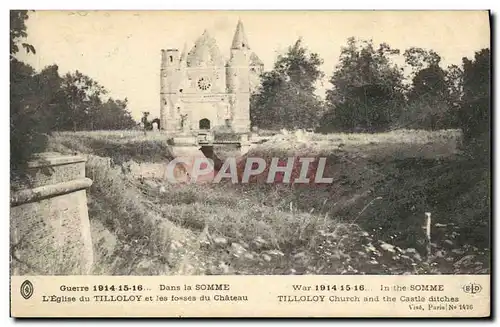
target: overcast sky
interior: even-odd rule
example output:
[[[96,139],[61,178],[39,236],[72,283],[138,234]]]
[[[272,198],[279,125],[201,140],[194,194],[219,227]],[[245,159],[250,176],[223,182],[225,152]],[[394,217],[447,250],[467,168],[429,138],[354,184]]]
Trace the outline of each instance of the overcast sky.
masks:
[[[122,99],[127,96],[134,119],[139,119],[142,111],[150,111],[154,117],[159,115],[159,82],[160,48],[182,48],[186,41],[189,50],[194,41],[206,29],[215,37],[224,56],[229,57],[229,49],[238,19],[243,22],[250,46],[264,62],[266,70],[271,69],[277,54],[284,51],[300,37],[311,51],[318,53],[324,61],[322,69],[329,78],[338,60],[341,46],[345,45],[347,38],[353,36],[364,39],[373,39],[376,45],[384,41],[394,48],[402,50],[415,46],[434,50],[443,57],[443,66],[450,64],[460,64],[462,56],[472,57],[475,51],[490,45],[488,12],[410,12],[385,11],[343,12],[312,11],[308,12],[259,12],[213,11],[209,12],[117,11],[104,12],[38,11],[31,14],[28,23],[28,42],[34,45],[37,51],[36,55],[20,54],[21,58],[38,70],[55,62],[59,67],[60,74],[77,70],[95,79],[109,91],[111,96]]]

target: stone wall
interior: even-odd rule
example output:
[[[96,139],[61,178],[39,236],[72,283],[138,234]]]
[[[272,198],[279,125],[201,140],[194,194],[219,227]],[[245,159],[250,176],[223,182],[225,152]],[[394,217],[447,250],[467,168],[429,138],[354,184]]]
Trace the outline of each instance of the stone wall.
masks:
[[[11,275],[83,275],[91,273],[93,261],[93,254],[88,213],[86,189],[92,184],[91,180],[85,177],[85,158],[78,156],[68,156],[55,153],[43,153],[34,160],[28,163],[27,174],[27,179],[21,188],[16,189],[11,184],[10,218]]]

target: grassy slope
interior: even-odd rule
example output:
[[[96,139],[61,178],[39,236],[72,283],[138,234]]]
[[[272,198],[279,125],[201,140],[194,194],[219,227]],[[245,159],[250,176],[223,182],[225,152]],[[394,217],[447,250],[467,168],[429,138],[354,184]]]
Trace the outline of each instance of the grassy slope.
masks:
[[[99,261],[96,265],[96,273],[119,274],[209,274],[232,273],[250,274],[277,273],[422,273],[485,272],[488,267],[488,236],[489,200],[489,177],[484,170],[462,157],[449,157],[450,135],[446,133],[438,136],[421,133],[408,133],[406,145],[400,135],[388,135],[383,138],[348,135],[309,136],[305,143],[291,142],[288,137],[277,138],[254,150],[253,154],[264,158],[277,154],[328,155],[325,175],[334,177],[334,183],[324,187],[272,185],[164,185],[156,180],[139,181],[122,173],[120,167],[109,167],[97,156],[88,162],[88,176],[94,180],[90,193],[89,209]],[[168,146],[160,139],[125,136],[114,133],[101,135],[80,133],[54,137],[51,142],[52,150],[67,152],[79,151],[88,154],[111,157],[115,165],[132,159],[138,162],[159,162],[169,157]],[[434,257],[426,263],[422,229],[424,212],[432,212],[433,222],[446,226],[433,227]]]
[[[50,146],[60,151],[75,151],[86,154],[92,154],[98,156],[111,158],[114,164],[119,165],[132,159],[136,162],[140,163],[145,162],[163,162],[167,159],[172,159],[168,149],[167,141],[163,138],[154,138],[151,133],[146,136],[141,132],[132,133],[122,132],[107,133],[95,132],[90,133],[86,132],[69,133],[65,132],[63,133],[57,133],[52,136]]]

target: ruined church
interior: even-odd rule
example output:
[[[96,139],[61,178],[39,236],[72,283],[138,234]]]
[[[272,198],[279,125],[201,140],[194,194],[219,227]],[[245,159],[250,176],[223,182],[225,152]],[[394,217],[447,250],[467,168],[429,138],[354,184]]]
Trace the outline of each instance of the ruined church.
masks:
[[[160,95],[161,99],[160,114],[160,128],[168,133],[189,132],[199,130],[215,130],[222,127],[238,133],[245,133],[250,131],[250,93],[258,87],[260,82],[259,77],[264,68],[262,62],[256,54],[252,52],[247,39],[242,22],[238,22],[231,46],[229,59],[225,60],[215,40],[206,30],[195,42],[190,52],[185,45],[182,53],[177,49],[167,49],[161,51],[161,70]]]

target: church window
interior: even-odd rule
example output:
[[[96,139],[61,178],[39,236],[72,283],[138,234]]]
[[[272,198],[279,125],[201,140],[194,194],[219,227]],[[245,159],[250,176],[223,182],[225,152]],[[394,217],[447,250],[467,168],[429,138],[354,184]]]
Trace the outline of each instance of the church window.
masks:
[[[182,93],[183,91],[182,87],[180,90],[179,88],[179,92]]]
[[[173,56],[169,56],[170,63],[171,62],[173,62]]]
[[[207,77],[202,77],[198,80],[197,84],[199,89],[203,91],[210,89],[211,85],[210,79]]]

